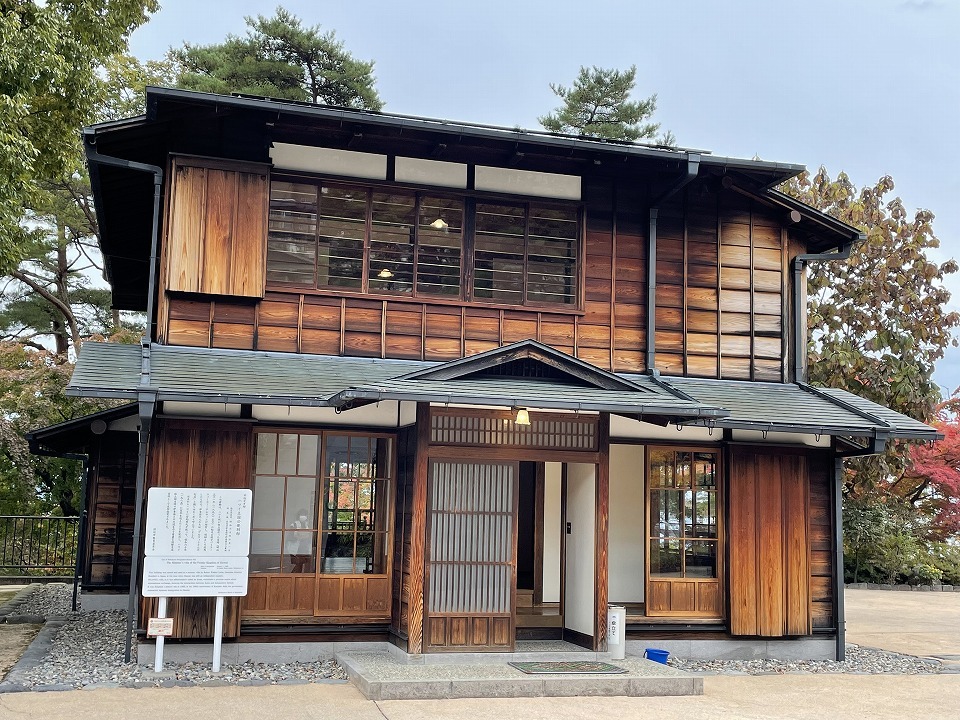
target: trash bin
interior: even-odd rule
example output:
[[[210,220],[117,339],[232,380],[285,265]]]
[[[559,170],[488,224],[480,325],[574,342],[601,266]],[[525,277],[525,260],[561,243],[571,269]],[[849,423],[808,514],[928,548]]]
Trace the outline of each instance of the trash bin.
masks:
[[[622,660],[625,656],[625,630],[626,610],[624,606],[610,605],[608,607],[607,642],[607,650],[613,660]]]

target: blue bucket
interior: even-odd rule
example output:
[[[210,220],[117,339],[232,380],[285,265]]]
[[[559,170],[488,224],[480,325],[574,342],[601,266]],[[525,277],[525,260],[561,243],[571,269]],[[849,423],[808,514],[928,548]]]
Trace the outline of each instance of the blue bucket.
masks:
[[[644,652],[643,657],[655,662],[662,664],[666,664],[669,656],[669,651],[647,648]]]

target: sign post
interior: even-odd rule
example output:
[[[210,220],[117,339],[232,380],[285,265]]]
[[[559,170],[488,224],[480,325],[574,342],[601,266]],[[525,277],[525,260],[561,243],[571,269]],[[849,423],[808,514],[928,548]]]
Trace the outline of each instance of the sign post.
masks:
[[[252,491],[233,489],[151,488],[148,492],[146,520],[146,544],[143,571],[143,596],[158,598],[158,620],[165,618],[168,597],[216,597],[216,604],[213,640],[213,672],[220,672],[224,597],[246,596],[248,578]],[[165,630],[157,633],[154,669],[159,672],[163,666],[164,635],[170,633]]]

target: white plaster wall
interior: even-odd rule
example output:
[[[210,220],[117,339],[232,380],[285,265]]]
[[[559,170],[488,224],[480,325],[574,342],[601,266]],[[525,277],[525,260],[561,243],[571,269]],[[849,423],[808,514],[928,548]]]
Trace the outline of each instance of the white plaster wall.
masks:
[[[610,602],[642,602],[644,598],[644,563],[645,547],[644,526],[645,506],[644,483],[644,447],[640,445],[610,445],[609,519],[608,555],[609,567],[609,582],[608,595]]]
[[[543,530],[544,534],[543,555],[543,602],[560,602],[560,581],[561,515],[562,463],[554,462],[545,462],[544,467],[544,501]]]
[[[382,401],[338,413],[331,407],[312,407],[253,404],[252,414],[255,419],[267,422],[284,422],[314,424],[369,426],[391,428],[403,425],[415,422],[415,403],[401,403],[402,407],[398,419],[398,401]]]
[[[565,601],[564,614],[564,627],[590,636],[594,636],[594,592],[596,580],[595,573],[595,520],[596,490],[595,465],[570,462],[567,466],[567,521],[571,526],[571,532],[566,535]]]

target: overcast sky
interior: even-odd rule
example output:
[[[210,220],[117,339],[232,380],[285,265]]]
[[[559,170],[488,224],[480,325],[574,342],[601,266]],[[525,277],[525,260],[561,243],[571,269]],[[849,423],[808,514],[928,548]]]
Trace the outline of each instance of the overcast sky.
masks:
[[[570,84],[581,65],[638,69],[637,97],[658,93],[657,121],[674,133],[680,145],[728,155],[806,164],[813,171],[823,164],[833,176],[844,170],[858,187],[890,174],[908,210],[924,207],[936,213],[934,228],[941,241],[941,260],[960,254],[960,146],[956,137],[960,121],[960,3],[955,0],[559,0],[486,0],[479,2],[428,0],[287,0],[282,4],[306,22],[332,29],[357,58],[376,61],[377,86],[387,111],[509,126],[538,127],[537,118],[557,105],[548,83]],[[161,0],[162,10],[132,36],[132,51],[143,60],[160,58],[171,45],[220,42],[228,33],[244,34],[244,15],[272,15],[276,3],[250,0]],[[960,385],[960,351],[953,349],[937,368],[936,379],[950,390]],[[949,282],[960,309],[960,277]]]

